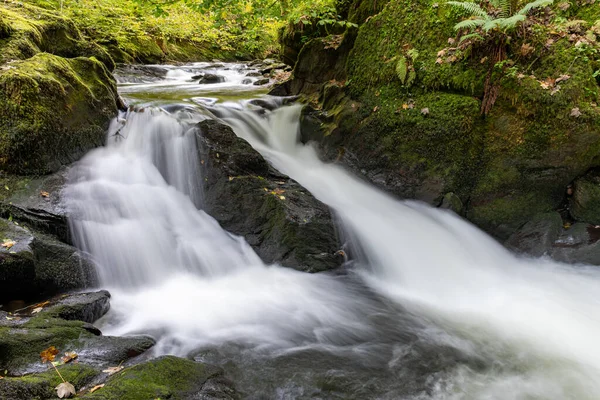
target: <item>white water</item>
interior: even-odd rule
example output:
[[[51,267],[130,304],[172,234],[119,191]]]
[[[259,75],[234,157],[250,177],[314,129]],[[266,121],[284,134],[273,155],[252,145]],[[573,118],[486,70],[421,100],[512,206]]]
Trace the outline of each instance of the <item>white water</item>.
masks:
[[[408,327],[400,309],[392,312],[344,277],[305,274],[275,266],[265,266],[243,240],[224,232],[212,218],[196,208],[201,199],[195,144],[190,126],[205,116],[181,112],[171,115],[159,110],[131,114],[117,136],[118,122],[111,128],[108,147],[91,152],[80,164],[64,196],[72,211],[72,226],[78,246],[92,254],[99,263],[102,282],[113,294],[113,319],[103,328],[107,334],[150,333],[161,339],[156,353],[186,354],[197,348],[235,342],[272,355],[309,348],[323,349],[334,354],[349,350],[360,363],[376,355],[369,345],[380,339],[394,343],[396,333],[404,330],[415,332],[428,342],[453,346],[468,357],[484,360],[481,368],[458,364],[427,379],[427,390],[412,395],[416,399],[599,399],[600,389],[600,275],[592,269],[568,267],[548,261],[517,258],[477,229],[450,213],[413,202],[394,200],[339,167],[321,162],[312,147],[297,144],[299,107],[281,108],[265,118],[237,107],[218,107],[218,114],[280,170],[293,178],[334,209],[359,256],[357,270],[363,282],[387,301],[398,304],[427,319],[419,329]],[[384,334],[370,319],[377,314],[396,328]],[[388,360],[390,370],[405,360],[401,345]]]

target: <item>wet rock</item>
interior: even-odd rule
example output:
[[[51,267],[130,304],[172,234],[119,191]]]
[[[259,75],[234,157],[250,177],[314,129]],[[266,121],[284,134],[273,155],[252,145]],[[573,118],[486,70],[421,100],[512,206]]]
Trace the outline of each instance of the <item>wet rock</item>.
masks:
[[[251,77],[259,77],[263,76],[263,74],[259,72],[249,72],[244,76]]]
[[[205,209],[211,215],[228,231],[245,237],[266,263],[277,262],[296,269],[313,272],[326,270],[338,267],[342,261],[334,255],[340,247],[335,232],[330,211],[307,191],[294,181],[270,168],[266,161],[245,140],[238,138],[230,128],[213,120],[207,120],[198,124],[199,131],[198,139],[200,158],[204,162],[206,182],[205,197]]]
[[[550,252],[554,244],[561,234],[563,227],[563,223],[562,218],[558,212],[552,212],[536,215],[532,220],[528,222],[510,237],[505,243],[508,248],[515,251],[522,252],[535,257],[540,257]]]
[[[225,77],[220,75],[207,73],[199,80],[200,85],[201,84],[213,84],[225,82]]]
[[[256,86],[261,86],[269,84],[270,80],[269,78],[261,78],[263,79],[259,79],[253,83]]]
[[[459,196],[452,192],[448,192],[450,193],[445,194],[441,204],[439,208],[447,209],[451,210],[460,215],[463,211],[464,208],[463,203]]]
[[[4,220],[0,220],[0,225],[4,238],[12,240],[16,243],[9,249],[4,247],[0,248],[0,301],[37,298],[93,285],[96,281],[95,264],[75,248],[59,241],[51,236],[28,230]]]
[[[132,367],[110,377],[103,388],[93,393],[81,397],[85,399],[92,399],[115,400],[119,399],[142,400],[160,398],[167,399],[213,399],[232,400],[240,398],[232,384],[223,378],[223,370],[217,367],[167,355]]]
[[[110,305],[110,293],[105,290],[95,292],[83,293],[61,296],[58,301],[37,315],[38,317],[57,318],[68,320],[75,320],[93,323],[108,312]]]
[[[119,365],[133,358],[140,356],[153,347],[157,343],[154,339],[148,336],[131,336],[123,337],[101,336],[87,336],[73,342],[69,346],[78,354],[81,361],[91,365],[102,367],[113,366]]]
[[[252,84],[252,80],[250,79],[243,79],[241,83],[245,85],[249,85]]]
[[[268,74],[273,71],[279,69],[284,69],[287,67],[289,67],[284,63],[274,63],[272,64],[266,66],[258,70],[262,74]]]
[[[569,202],[571,215],[577,220],[594,224],[600,224],[600,169],[594,169],[575,181],[572,195]]]
[[[564,230],[558,239],[554,242],[549,254],[554,259],[558,261],[574,264],[581,264],[600,265],[600,227],[583,223],[576,223],[569,228]]]
[[[12,219],[41,232],[56,236],[60,240],[66,243],[70,243],[66,211],[60,200],[60,192],[66,183],[69,168],[64,168],[55,173],[41,178],[25,179],[22,188],[12,188],[12,194],[0,203],[0,209],[3,217]]]
[[[164,79],[168,73],[168,69],[160,66],[152,65],[126,64],[121,64],[114,72],[115,77],[119,83],[133,83],[156,82]]]
[[[205,75],[204,73],[201,74],[192,76],[191,79],[194,80],[198,80],[202,79]]]

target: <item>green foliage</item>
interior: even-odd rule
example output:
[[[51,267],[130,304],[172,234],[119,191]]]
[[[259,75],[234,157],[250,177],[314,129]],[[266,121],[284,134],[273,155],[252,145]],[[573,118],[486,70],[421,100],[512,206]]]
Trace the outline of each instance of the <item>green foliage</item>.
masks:
[[[406,58],[403,55],[398,61],[396,67],[396,73],[401,82],[404,84],[406,81],[407,76],[408,72],[408,66]]]
[[[511,15],[512,11],[511,3],[507,0],[491,0],[486,10],[480,4],[473,2],[466,2],[450,1],[447,3],[457,9],[470,14],[469,18],[458,23],[453,28],[458,31],[465,29],[472,33],[479,28],[486,34],[492,31],[508,32],[514,30],[521,22],[525,21],[529,12],[533,10],[553,4],[554,0],[536,0],[525,5],[515,13]]]

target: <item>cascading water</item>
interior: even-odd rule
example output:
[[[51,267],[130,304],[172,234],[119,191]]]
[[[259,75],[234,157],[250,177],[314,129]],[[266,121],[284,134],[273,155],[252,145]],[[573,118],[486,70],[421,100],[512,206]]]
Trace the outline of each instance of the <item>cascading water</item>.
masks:
[[[195,354],[201,359],[222,363],[233,362],[241,372],[232,372],[247,391],[270,398],[336,398],[323,387],[336,387],[343,398],[422,399],[597,399],[600,392],[600,347],[595,343],[600,334],[600,275],[592,269],[516,257],[480,231],[453,214],[417,203],[392,199],[337,166],[320,162],[314,147],[298,144],[299,107],[293,106],[257,114],[241,105],[215,104],[208,110],[174,107],[171,113],[156,108],[130,114],[110,127],[108,147],[93,151],[80,162],[63,196],[70,209],[72,229],[78,246],[93,255],[99,265],[102,284],[113,292],[113,310],[103,329],[110,334],[150,333],[160,339],[155,353]],[[338,275],[310,275],[275,266],[265,266],[243,239],[227,233],[201,209],[201,188],[193,124],[210,115],[227,123],[279,170],[293,178],[334,210],[358,257],[350,273]]]

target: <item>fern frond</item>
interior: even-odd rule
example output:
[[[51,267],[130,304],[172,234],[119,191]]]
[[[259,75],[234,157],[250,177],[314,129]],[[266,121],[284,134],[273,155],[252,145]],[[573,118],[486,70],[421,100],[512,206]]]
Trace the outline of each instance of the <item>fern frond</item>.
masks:
[[[537,0],[527,4],[516,13],[520,15],[525,15],[530,11],[534,9],[545,7],[553,4],[555,0]]]
[[[476,33],[470,33],[472,34],[468,34],[461,37],[459,41],[459,44],[465,41],[466,40],[473,39],[480,40],[484,40],[484,39],[480,34]]]
[[[495,19],[486,21],[482,28],[485,32],[489,32],[489,31],[494,29],[499,28],[499,24],[503,19],[499,18],[501,19]]]
[[[463,29],[473,30],[474,29],[485,24],[486,20],[479,18],[475,19],[468,19],[460,22],[455,25],[454,28],[457,31]]]
[[[403,55],[398,61],[396,65],[396,73],[401,82],[404,84],[406,81],[408,70],[408,66],[406,58]]]
[[[508,17],[509,16],[511,11],[511,7],[510,0],[491,0],[491,5],[495,8],[499,10],[499,17],[504,18]]]
[[[478,4],[473,2],[466,2],[450,1],[446,3],[453,6],[453,7],[467,11],[472,16],[487,17],[488,15],[486,11]]]
[[[508,18],[501,19],[498,21],[498,25],[500,29],[505,30],[510,30],[515,28],[519,22],[525,21],[526,17],[525,15],[517,14],[514,15]]]

